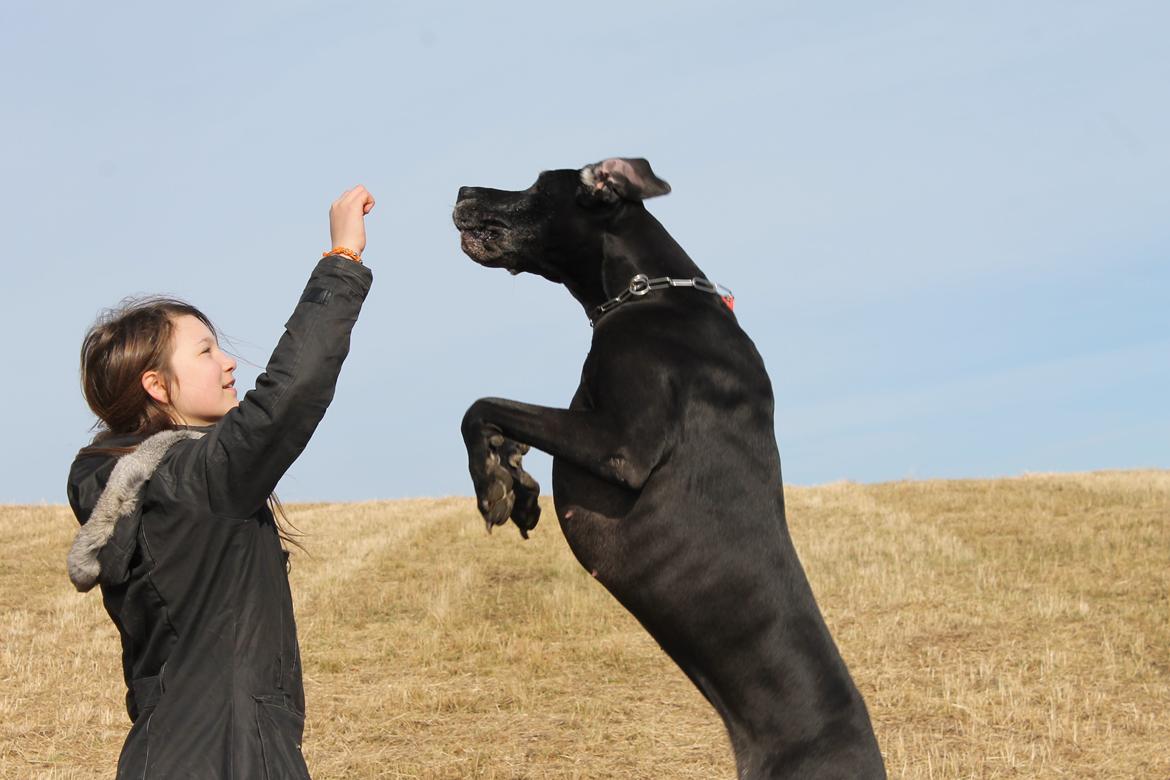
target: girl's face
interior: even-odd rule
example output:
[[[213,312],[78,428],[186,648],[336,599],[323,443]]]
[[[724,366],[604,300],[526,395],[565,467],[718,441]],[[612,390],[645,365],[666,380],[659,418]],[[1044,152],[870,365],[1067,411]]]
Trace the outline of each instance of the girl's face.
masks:
[[[172,365],[173,381],[169,399],[176,422],[187,425],[198,426],[214,424],[230,410],[238,405],[234,376],[236,361],[221,350],[215,337],[205,324],[195,316],[183,315],[174,319]]]

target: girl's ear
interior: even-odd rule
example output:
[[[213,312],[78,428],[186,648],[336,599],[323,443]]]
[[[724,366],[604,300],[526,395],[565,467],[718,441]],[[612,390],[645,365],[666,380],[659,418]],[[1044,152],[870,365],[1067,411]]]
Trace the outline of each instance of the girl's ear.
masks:
[[[169,395],[166,385],[159,371],[152,370],[146,372],[142,375],[141,382],[144,389],[154,400],[162,404],[169,404]]]

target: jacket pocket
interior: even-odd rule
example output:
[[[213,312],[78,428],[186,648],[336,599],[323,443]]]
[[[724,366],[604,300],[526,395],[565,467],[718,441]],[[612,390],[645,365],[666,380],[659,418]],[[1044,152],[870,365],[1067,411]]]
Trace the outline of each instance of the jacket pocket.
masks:
[[[304,727],[304,716],[290,708],[285,694],[253,696],[255,702],[257,727],[260,739],[263,764],[267,780],[311,780],[301,750],[301,743]]]
[[[127,711],[132,721],[137,724],[141,716],[153,710],[158,701],[162,691],[161,682],[161,676],[156,675],[133,680],[127,692]]]
[[[119,757],[117,775],[118,780],[139,780],[147,775],[147,763],[149,756],[149,734],[150,722],[161,692],[159,676],[153,676],[133,680],[127,695],[127,707],[134,723],[128,734]]]

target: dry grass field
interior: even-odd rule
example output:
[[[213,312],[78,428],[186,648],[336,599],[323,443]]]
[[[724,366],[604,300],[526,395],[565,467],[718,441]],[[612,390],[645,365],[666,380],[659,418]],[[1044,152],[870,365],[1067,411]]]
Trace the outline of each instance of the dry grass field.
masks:
[[[892,778],[1170,778],[1170,471],[1023,477],[1004,480],[840,484],[788,490],[791,531],[826,616],[869,706]],[[487,536],[469,498],[290,507],[310,554],[294,553],[292,573],[305,664],[309,715],[304,751],[317,778],[731,778],[735,771],[716,715],[644,632],[571,558],[550,510],[527,544],[509,527]],[[126,728],[117,639],[96,594],[77,595],[65,577],[63,559],[76,524],[63,506],[0,506],[0,776],[7,778],[109,778]]]

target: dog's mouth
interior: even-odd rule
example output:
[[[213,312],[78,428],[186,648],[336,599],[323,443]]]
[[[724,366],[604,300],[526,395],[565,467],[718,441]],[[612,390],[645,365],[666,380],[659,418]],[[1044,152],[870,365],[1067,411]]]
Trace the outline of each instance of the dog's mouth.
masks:
[[[505,246],[510,227],[503,221],[493,217],[473,216],[460,214],[458,207],[454,216],[455,224],[460,233],[462,251],[479,264],[491,267],[506,267]]]
[[[489,218],[479,222],[475,222],[457,226],[460,231],[462,239],[466,242],[470,241],[482,244],[489,244],[496,243],[507,233],[507,225],[501,221]]]

